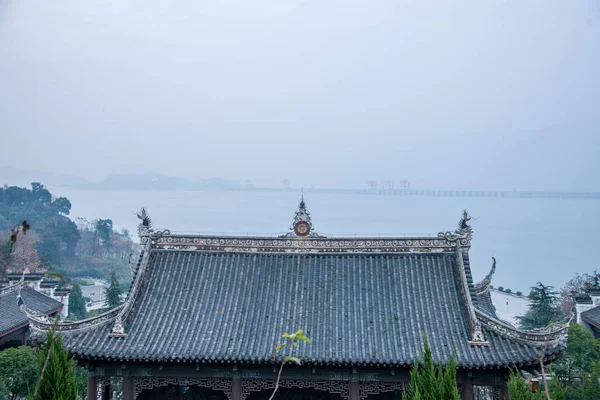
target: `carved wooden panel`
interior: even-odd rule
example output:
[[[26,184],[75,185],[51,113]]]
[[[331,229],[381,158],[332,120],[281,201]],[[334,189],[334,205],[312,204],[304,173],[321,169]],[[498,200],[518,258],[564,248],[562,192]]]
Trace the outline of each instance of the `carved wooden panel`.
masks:
[[[214,390],[222,391],[224,393],[228,400],[232,400],[233,385],[232,380],[217,378],[187,378],[165,377],[136,377],[134,380],[134,399],[143,391],[141,390],[152,389],[159,387],[165,387],[170,385],[179,386],[197,386]]]
[[[370,395],[376,395],[382,393],[389,392],[393,392],[399,390],[402,392],[410,390],[410,382],[360,382],[359,385],[359,395],[361,400],[365,400]]]
[[[308,388],[312,389],[340,395],[344,399],[348,399],[349,395],[349,382],[345,381],[316,381],[294,380],[281,380],[279,384],[280,388]],[[275,388],[275,381],[271,380],[253,379],[243,379],[241,383],[242,389],[242,393],[241,400],[246,400],[246,399],[252,391],[272,390]]]

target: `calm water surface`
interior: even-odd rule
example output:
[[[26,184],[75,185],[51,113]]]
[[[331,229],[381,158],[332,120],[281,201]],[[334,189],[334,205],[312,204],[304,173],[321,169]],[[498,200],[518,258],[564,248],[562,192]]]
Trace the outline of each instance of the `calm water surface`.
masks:
[[[559,287],[576,273],[591,272],[598,267],[595,251],[599,243],[597,229],[600,224],[600,202],[592,200],[456,198],[307,194],[305,198],[313,219],[315,230],[326,235],[367,235],[372,236],[435,235],[440,231],[455,229],[464,207],[478,220],[472,221],[474,237],[470,254],[474,277],[479,280],[489,271],[492,256],[496,257],[498,264],[494,284],[525,291],[538,281]],[[135,234],[138,220],[133,213],[145,205],[156,227],[184,233],[251,234],[275,235],[287,232],[299,199],[297,193],[171,191],[79,190],[63,188],[52,188],[54,195],[68,197],[73,205],[71,217],[111,218],[117,228],[126,228]]]

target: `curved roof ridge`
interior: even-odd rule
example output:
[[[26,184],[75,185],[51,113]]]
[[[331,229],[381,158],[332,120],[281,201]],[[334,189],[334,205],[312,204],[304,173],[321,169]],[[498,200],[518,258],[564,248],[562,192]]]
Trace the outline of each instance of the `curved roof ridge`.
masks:
[[[475,291],[477,295],[480,295],[488,291],[490,288],[491,283],[494,272],[495,274],[496,268],[496,261],[495,257],[492,257],[493,263],[489,273],[480,281],[474,284]]]
[[[532,330],[522,330],[515,327],[511,324],[498,318],[495,318],[487,313],[476,308],[477,317],[481,324],[487,328],[503,337],[537,347],[550,345],[554,347],[566,344],[566,337],[570,321],[563,324],[555,324],[544,328],[540,328]]]

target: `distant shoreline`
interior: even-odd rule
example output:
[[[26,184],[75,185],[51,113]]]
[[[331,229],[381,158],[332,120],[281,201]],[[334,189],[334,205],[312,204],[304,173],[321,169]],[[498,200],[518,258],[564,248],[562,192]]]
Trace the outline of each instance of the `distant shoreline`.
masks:
[[[390,196],[433,197],[445,197],[466,198],[470,197],[491,198],[530,199],[567,199],[600,200],[600,192],[533,191],[504,191],[482,190],[452,190],[430,189],[344,189],[322,188],[271,188],[267,187],[239,188],[190,186],[186,185],[166,187],[141,185],[121,186],[92,185],[68,185],[62,186],[73,189],[84,190],[146,190],[169,191],[175,190],[237,192],[258,192],[309,193],[351,195]]]

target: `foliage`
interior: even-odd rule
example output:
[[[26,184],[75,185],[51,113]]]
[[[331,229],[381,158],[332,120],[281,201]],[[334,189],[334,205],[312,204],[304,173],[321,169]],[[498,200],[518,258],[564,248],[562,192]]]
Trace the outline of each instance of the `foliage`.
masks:
[[[8,348],[0,353],[0,381],[4,386],[4,390],[14,398],[25,397],[33,392],[38,379],[40,370],[35,351],[29,347],[22,346],[17,348]],[[6,398],[1,396],[0,392],[0,398]]]
[[[76,381],[78,397],[80,399],[86,399],[87,393],[87,380],[88,374],[87,370],[81,367],[75,366],[74,371]]]
[[[69,358],[68,350],[62,346],[62,338],[61,334],[55,335],[55,329],[51,329],[48,333],[45,342],[41,348],[38,357],[39,366],[42,370],[42,374],[37,391],[38,395],[37,398],[45,400],[75,400],[77,397],[77,382],[74,367],[74,362],[72,358]]]
[[[600,273],[596,270],[591,274],[577,274],[570,280],[566,283],[560,291],[560,299],[561,311],[566,318],[573,314],[575,305],[573,294],[584,293],[586,285],[600,286]]]
[[[403,393],[402,400],[459,400],[460,398],[457,385],[456,374],[457,367],[454,354],[451,357],[445,369],[440,365],[436,367],[433,360],[433,356],[428,344],[427,340],[425,337],[424,344],[423,364],[422,367],[416,359],[410,374],[411,378],[410,393]]]
[[[111,219],[98,219],[96,222],[96,230],[102,244],[107,247],[110,247],[111,238],[113,230],[113,223]]]
[[[504,291],[504,287],[503,286],[499,286],[498,289],[499,291],[503,292]]]
[[[540,396],[531,392],[530,386],[524,378],[519,374],[515,371],[511,371],[509,379],[507,383],[509,394],[510,400],[534,400]]]
[[[112,271],[109,278],[109,287],[104,289],[105,292],[106,302],[109,308],[113,308],[117,306],[121,303],[121,296],[123,292],[120,286],[120,284],[116,276],[115,271]]]
[[[292,334],[286,333],[282,334],[282,338],[287,339],[282,343],[278,344],[275,348],[273,353],[273,357],[275,357],[276,353],[282,350],[287,347],[290,348],[288,354],[284,356],[283,360],[280,366],[279,372],[275,383],[275,387],[269,399],[270,400],[274,399],[276,393],[278,389],[281,376],[284,365],[288,362],[292,362],[298,365],[302,365],[301,359],[293,355],[294,350],[298,345],[300,340],[307,343],[313,343],[309,337],[305,336],[303,330],[299,330]]]
[[[558,361],[552,364],[553,371],[559,380],[567,385],[566,392],[566,398],[570,400],[577,400],[600,399],[600,386],[598,382],[600,375],[600,340],[595,338],[586,328],[579,324],[574,323],[570,325],[567,346],[563,357]]]
[[[74,283],[69,296],[69,305],[68,307],[69,317],[73,319],[85,319],[87,314],[86,304],[79,284]]]
[[[506,291],[505,292],[509,294],[513,292],[512,291],[510,288],[508,288],[504,290]]]
[[[33,182],[30,188],[22,188],[14,186],[0,188],[0,232],[9,230],[24,219],[36,228],[29,241],[16,244],[26,246],[21,253],[26,259],[16,260],[7,265],[8,270],[22,271],[27,263],[31,271],[33,267],[48,268],[61,271],[68,275],[75,274],[79,271],[85,269],[97,277],[105,277],[111,269],[116,269],[120,277],[130,276],[128,266],[131,256],[134,252],[134,244],[127,231],[115,232],[111,219],[102,219],[82,224],[76,224],[66,216],[71,212],[71,202],[65,197],[53,198],[50,192],[40,182]],[[5,266],[10,242],[0,242],[0,258]],[[110,259],[110,268],[104,266],[104,259]],[[16,248],[15,257],[20,253]]]
[[[532,287],[529,296],[531,303],[527,312],[524,316],[517,317],[520,323],[522,329],[529,330],[544,327],[557,320],[559,316],[558,301],[558,293],[553,291],[554,287],[544,285],[539,281],[536,286]]]
[[[509,392],[509,396],[511,400],[547,400],[547,396],[545,391],[542,387],[538,392],[532,392],[529,383],[516,371],[511,371],[509,380],[507,384]],[[548,393],[551,400],[567,400],[566,391],[557,378],[553,375],[547,384],[548,386]]]
[[[518,296],[523,296],[523,293],[521,291],[517,291],[516,294]]]

